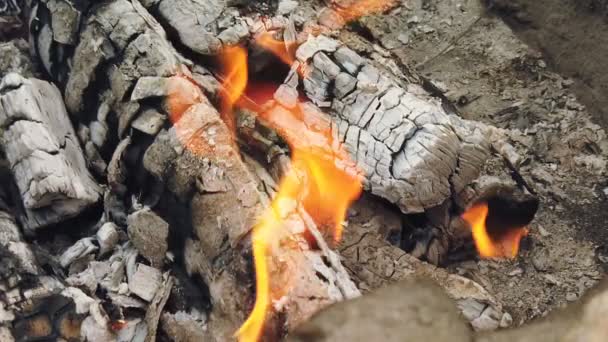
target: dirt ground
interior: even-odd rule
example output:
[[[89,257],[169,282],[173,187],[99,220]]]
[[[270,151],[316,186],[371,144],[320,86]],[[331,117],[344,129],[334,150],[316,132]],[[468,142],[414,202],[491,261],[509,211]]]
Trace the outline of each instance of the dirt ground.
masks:
[[[386,15],[365,17],[352,29],[376,41],[400,60],[415,68],[444,96],[456,104],[458,112],[465,118],[482,121],[505,129],[521,158],[519,173],[541,197],[541,208],[531,226],[531,232],[524,242],[521,254],[515,261],[467,261],[451,265],[450,269],[475,280],[484,285],[506,305],[517,324],[546,314],[553,309],[574,301],[604,276],[608,265],[608,231],[605,226],[608,216],[608,182],[605,177],[608,147],[606,134],[590,111],[576,99],[581,80],[564,77],[553,68],[555,57],[547,58],[540,50],[529,46],[498,17],[488,11],[484,3],[478,0],[416,0],[404,2],[403,6]],[[489,175],[504,176],[505,165],[495,160],[487,169]],[[593,64],[598,56],[581,54],[579,49],[579,55],[588,57],[587,64]]]
[[[575,81],[573,91],[590,110],[604,127],[608,127],[608,99],[604,96],[608,90],[608,61],[605,57],[608,53],[608,37],[605,33],[608,26],[608,0],[501,0],[492,2],[492,11],[503,18],[520,38],[530,45],[542,50],[549,65],[556,70],[565,75],[572,77]]]

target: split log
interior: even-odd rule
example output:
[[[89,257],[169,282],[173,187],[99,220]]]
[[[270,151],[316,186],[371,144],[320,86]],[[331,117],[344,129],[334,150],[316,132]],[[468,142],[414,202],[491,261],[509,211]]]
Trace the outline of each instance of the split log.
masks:
[[[35,79],[25,79],[17,74],[8,74],[0,85],[0,125],[4,149],[20,193],[24,210],[21,220],[27,230],[32,231],[74,216],[97,201],[100,196],[100,188],[88,172],[83,154],[64,106],[60,92],[56,87],[47,82]]]

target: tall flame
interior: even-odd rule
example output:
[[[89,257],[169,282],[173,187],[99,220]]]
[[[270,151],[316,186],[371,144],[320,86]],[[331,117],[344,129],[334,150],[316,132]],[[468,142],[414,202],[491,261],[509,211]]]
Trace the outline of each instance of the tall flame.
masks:
[[[524,227],[513,227],[503,232],[498,236],[493,236],[494,234],[490,234],[486,225],[486,220],[488,216],[489,209],[487,203],[479,203],[468,209],[461,217],[471,226],[474,241],[479,254],[483,258],[515,258],[518,252],[521,239],[528,234],[528,230]]]
[[[224,47],[219,55],[220,68],[223,78],[222,85],[221,108],[220,113],[223,120],[228,126],[233,134],[236,130],[236,125],[233,111],[235,105],[246,89],[248,80],[247,54],[247,50],[239,45]]]
[[[291,149],[291,168],[281,181],[277,192],[270,206],[263,215],[254,229],[252,241],[256,272],[256,302],[252,313],[237,333],[239,341],[257,341],[261,334],[271,300],[268,269],[268,258],[269,246],[276,241],[279,230],[285,228],[284,213],[300,203],[319,226],[332,231],[335,243],[341,239],[343,223],[348,207],[361,193],[361,176],[349,158],[347,151],[333,138],[330,121],[319,112],[305,112],[298,110],[289,111],[281,108],[260,114],[262,120],[275,129],[288,143]]]

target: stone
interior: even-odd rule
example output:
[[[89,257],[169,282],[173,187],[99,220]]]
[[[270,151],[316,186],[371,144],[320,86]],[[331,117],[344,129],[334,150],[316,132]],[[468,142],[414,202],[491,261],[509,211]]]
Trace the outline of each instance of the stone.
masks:
[[[169,224],[154,212],[149,209],[145,208],[129,215],[127,219],[128,229],[128,233],[132,243],[142,256],[148,260],[154,267],[162,267],[164,258],[168,248],[167,241],[169,230]]]
[[[550,270],[551,266],[550,253],[548,249],[543,249],[536,251],[532,256],[532,263],[535,269],[538,271],[544,272]]]
[[[471,332],[465,323],[460,317],[454,303],[434,284],[426,280],[418,279],[398,282],[359,298],[338,303],[322,311],[300,326],[287,337],[287,341],[361,341],[410,341],[463,342],[472,340]]]

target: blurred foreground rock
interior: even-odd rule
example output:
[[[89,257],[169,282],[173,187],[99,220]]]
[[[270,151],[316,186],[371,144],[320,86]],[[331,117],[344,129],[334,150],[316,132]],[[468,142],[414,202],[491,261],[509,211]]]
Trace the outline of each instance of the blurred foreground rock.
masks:
[[[501,342],[516,341],[524,342],[553,341],[573,342],[577,341],[594,342],[606,341],[608,334],[608,282],[605,282],[593,291],[581,302],[556,312],[545,318],[521,327],[494,332],[474,334],[467,326],[459,315],[455,305],[444,292],[434,284],[424,280],[407,280],[389,286],[360,298],[336,304],[322,311],[305,324],[301,326],[289,337],[287,341],[371,341],[375,340],[388,341],[456,341]]]

